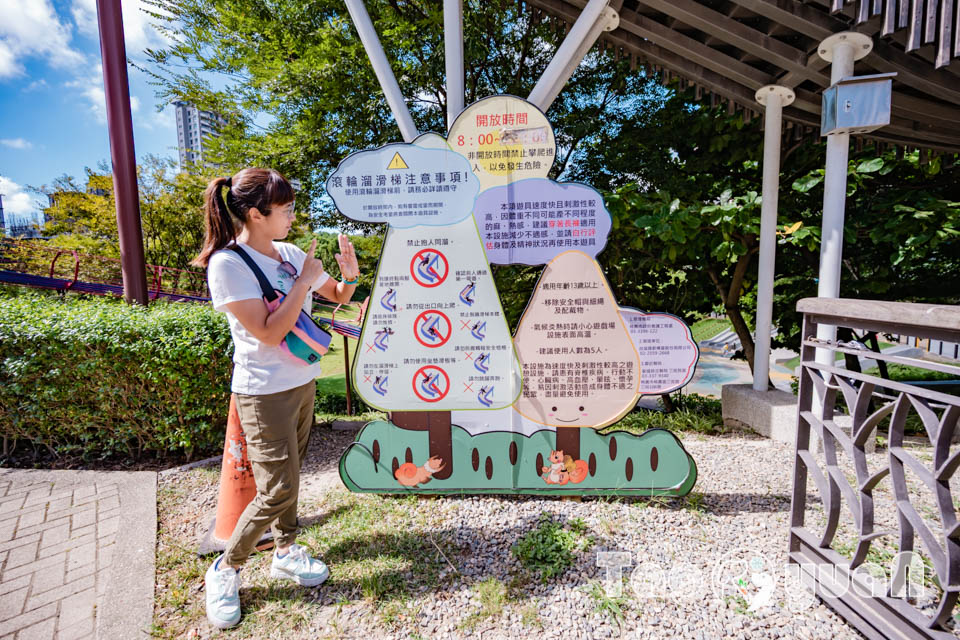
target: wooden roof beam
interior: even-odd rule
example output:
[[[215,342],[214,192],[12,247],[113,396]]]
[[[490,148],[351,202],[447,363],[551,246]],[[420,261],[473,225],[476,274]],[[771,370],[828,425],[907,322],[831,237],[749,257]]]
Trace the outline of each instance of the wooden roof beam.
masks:
[[[641,0],[642,4],[672,17],[705,33],[722,40],[786,70],[801,74],[823,86],[827,86],[830,78],[819,72],[812,72],[807,67],[807,52],[795,48],[709,8],[693,0]]]
[[[624,19],[621,13],[621,27],[606,36],[613,42],[637,53],[656,65],[661,66],[682,76],[694,83],[702,86],[717,94],[733,100],[746,108],[761,111],[760,107],[755,99],[755,88],[741,84],[728,76],[714,71],[693,61],[687,53],[677,53],[628,31],[624,27]],[[804,91],[798,91],[792,110],[806,112],[808,122],[819,126],[820,100],[817,95]],[[540,4],[545,0],[532,0]],[[546,0],[550,2],[559,0]]]
[[[864,60],[876,68],[881,68],[898,73],[897,81],[931,95],[960,106],[960,83],[954,74],[932,68],[926,64],[897,49],[881,39],[875,39],[873,49]]]
[[[809,74],[802,74],[792,71],[788,71],[776,80],[776,84],[794,88],[809,78]],[[811,72],[821,72],[831,64],[822,58],[816,53],[808,56],[807,65],[807,69]]]
[[[874,48],[862,61],[879,70],[898,72],[897,81],[913,88],[956,104],[960,104],[960,87],[954,74],[933,68],[876,36],[878,32],[875,21],[853,26],[810,5],[790,0],[730,0],[736,3],[781,22],[795,30],[819,41],[835,33],[848,30],[870,35],[874,41]]]
[[[920,122],[928,122],[937,126],[947,128],[956,127],[960,120],[960,108],[950,105],[912,96],[895,90],[892,95],[892,114]],[[803,80],[798,74],[788,73],[773,81],[773,83],[795,89]],[[815,54],[811,58],[811,64],[819,68],[824,68],[830,65]],[[797,91],[797,99],[801,101],[801,96],[808,93],[819,105],[820,95],[811,92]],[[895,80],[900,81],[899,75]]]
[[[758,109],[754,90],[693,62],[685,56],[668,50],[625,30],[622,26],[606,36],[611,41],[646,58],[653,64],[669,70],[717,94],[732,100],[748,109]],[[871,133],[871,137],[890,136],[916,140],[914,144],[935,146],[944,149],[960,148],[960,138],[951,129],[921,124],[916,121],[894,116],[890,125]],[[796,94],[796,101],[791,108],[789,116],[793,120],[803,122],[809,126],[819,127],[821,102],[818,95],[808,91],[798,90]],[[786,110],[783,117],[788,117]],[[539,3],[544,0],[534,0]]]
[[[809,5],[791,0],[729,0],[734,3],[782,24],[819,42],[833,34],[847,28],[844,22],[822,12]]]
[[[760,107],[755,100],[755,90],[750,89],[693,62],[682,56],[667,50],[648,41],[641,40],[627,45],[655,65],[661,66],[684,77],[694,83],[704,87],[713,93],[722,96],[748,108],[759,111]],[[815,119],[819,124],[819,118]]]
[[[955,119],[953,107],[894,92],[894,114],[891,125],[873,132],[868,136],[872,139],[884,140],[900,145],[923,146],[952,153],[960,152],[960,140],[955,132]],[[753,89],[730,78],[691,61],[686,53],[676,53],[627,30],[621,14],[621,27],[604,36],[609,42],[635,53],[652,65],[667,69],[716,94],[732,100],[748,109],[756,109]],[[784,119],[819,128],[820,97],[816,93],[797,89],[797,103],[784,112]],[[528,0],[529,4],[543,9],[571,23],[579,14],[579,9],[573,3],[562,0]],[[910,112],[920,116],[926,114],[926,125],[916,121],[916,117],[909,119],[902,117]],[[628,19],[643,15],[636,12],[628,12]],[[643,25],[657,22],[644,15],[645,21]],[[943,127],[931,120],[942,120]],[[902,108],[905,102],[908,108]]]
[[[667,50],[685,57],[695,63],[720,74],[748,88],[755,90],[773,82],[773,77],[766,73],[714,49],[634,11],[624,10],[620,12],[620,28],[655,44]]]

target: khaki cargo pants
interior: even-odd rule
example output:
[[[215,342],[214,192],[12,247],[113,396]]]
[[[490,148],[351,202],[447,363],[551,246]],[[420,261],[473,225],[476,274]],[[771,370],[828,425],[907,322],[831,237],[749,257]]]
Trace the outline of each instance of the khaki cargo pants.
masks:
[[[247,444],[247,455],[253,471],[257,492],[255,497],[242,513],[224,550],[227,564],[239,566],[245,562],[268,527],[272,524],[275,543],[279,546],[286,546],[295,542],[297,531],[297,511],[300,469],[305,456],[314,418],[316,382],[312,381],[302,386],[278,393],[263,395],[236,395],[237,410]]]

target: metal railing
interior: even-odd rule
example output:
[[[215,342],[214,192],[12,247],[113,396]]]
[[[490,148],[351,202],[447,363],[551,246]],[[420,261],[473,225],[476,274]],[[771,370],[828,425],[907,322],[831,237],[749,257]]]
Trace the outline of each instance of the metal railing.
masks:
[[[804,316],[789,550],[790,563],[800,565],[800,577],[829,605],[867,637],[955,638],[944,626],[952,614],[960,592],[960,525],[949,482],[960,465],[960,450],[950,450],[960,415],[960,394],[893,381],[835,366],[816,363],[815,350],[861,354],[846,343],[816,339],[818,324],[893,334],[904,334],[953,342],[960,341],[960,307],[837,299],[802,299],[797,306]],[[931,573],[928,594],[922,601],[902,589],[907,568],[904,552],[914,552]],[[871,352],[870,358],[960,376],[960,366]],[[881,557],[890,560],[889,582],[880,592],[861,568]],[[887,455],[867,454],[867,444],[879,431],[887,431]],[[837,589],[841,583],[861,588]]]
[[[83,253],[73,250],[47,246],[36,242],[2,238],[0,242],[0,282],[28,286],[65,290],[102,295],[123,295],[121,259]],[[206,301],[209,297],[205,271],[175,268],[156,265],[145,265],[147,292],[150,300],[160,298],[188,301]]]

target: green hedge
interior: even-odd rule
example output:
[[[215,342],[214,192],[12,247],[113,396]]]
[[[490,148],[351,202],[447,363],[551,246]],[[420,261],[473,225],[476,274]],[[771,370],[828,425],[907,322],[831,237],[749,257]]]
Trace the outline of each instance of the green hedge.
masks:
[[[57,453],[99,458],[119,455],[131,458],[214,454],[222,449],[229,395],[233,346],[225,316],[204,304],[153,302],[146,309],[125,304],[121,300],[70,294],[66,296],[0,286],[0,433],[9,447],[19,442]],[[325,414],[345,414],[346,398],[341,377],[319,380],[316,411]],[[354,392],[354,413],[369,410]]]
[[[24,441],[55,452],[100,457],[120,455],[136,458],[145,453],[187,455],[222,449],[231,372],[232,343],[225,317],[205,305],[156,302],[145,308],[130,306],[119,300],[70,295],[64,297],[36,292],[16,294],[0,291],[0,434],[9,441]]]

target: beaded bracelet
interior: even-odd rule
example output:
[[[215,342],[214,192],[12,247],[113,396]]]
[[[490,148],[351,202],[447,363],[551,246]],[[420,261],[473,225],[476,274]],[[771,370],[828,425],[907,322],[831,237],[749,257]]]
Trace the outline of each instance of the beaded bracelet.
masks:
[[[348,280],[341,280],[342,283],[346,285],[355,285],[358,283],[359,279],[359,275],[356,275],[353,280],[346,281]]]

